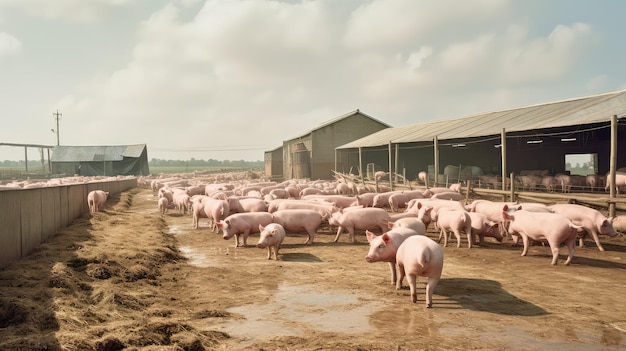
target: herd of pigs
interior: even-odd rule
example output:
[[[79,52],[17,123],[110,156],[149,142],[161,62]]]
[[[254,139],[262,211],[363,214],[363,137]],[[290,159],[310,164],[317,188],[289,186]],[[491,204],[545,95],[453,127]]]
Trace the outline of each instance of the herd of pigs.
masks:
[[[324,224],[338,229],[333,242],[338,242],[343,232],[349,232],[349,242],[355,243],[355,230],[364,231],[370,245],[366,262],[389,262],[392,281],[399,290],[406,275],[409,284],[412,302],[416,302],[415,279],[419,276],[427,277],[426,294],[426,307],[432,307],[432,294],[441,276],[444,258],[443,249],[454,234],[458,248],[466,239],[468,249],[477,241],[482,243],[487,236],[501,242],[508,236],[516,244],[521,236],[523,244],[522,257],[527,254],[530,240],[548,244],[552,253],[552,265],[557,264],[559,245],[564,244],[568,249],[567,266],[574,256],[576,240],[582,245],[584,236],[592,237],[600,251],[604,251],[599,239],[600,235],[615,236],[614,218],[608,218],[595,209],[575,204],[557,204],[497,202],[482,199],[466,204],[460,184],[417,190],[391,190],[382,185],[376,191],[345,181],[313,181],[294,179],[281,182],[253,182],[249,180],[237,180],[213,179],[209,182],[195,179],[174,177],[163,179],[144,179],[151,187],[157,197],[160,214],[164,215],[170,210],[176,210],[182,215],[190,215],[195,230],[199,228],[199,220],[207,220],[211,231],[222,234],[223,239],[228,240],[234,237],[234,246],[247,246],[248,234],[259,233],[257,248],[267,248],[267,259],[278,259],[278,251],[287,233],[308,233],[305,245],[313,245],[317,229]],[[425,235],[431,224],[440,234],[438,243]],[[99,198],[106,200],[106,196],[100,193]]]
[[[609,175],[590,174],[585,176],[581,175],[573,175],[562,173],[551,175],[548,170],[522,170],[514,179],[515,187],[524,190],[543,190],[549,192],[561,192],[566,193],[575,190],[587,190],[591,191],[604,188],[607,192],[611,186],[611,180]],[[488,175],[482,175],[478,177],[482,186],[498,189],[502,187],[502,181],[500,176]],[[616,172],[615,188],[618,194],[626,192],[626,168],[619,168]],[[510,188],[511,178],[505,178],[506,188]],[[422,172],[417,176],[422,180],[426,178],[426,172]]]

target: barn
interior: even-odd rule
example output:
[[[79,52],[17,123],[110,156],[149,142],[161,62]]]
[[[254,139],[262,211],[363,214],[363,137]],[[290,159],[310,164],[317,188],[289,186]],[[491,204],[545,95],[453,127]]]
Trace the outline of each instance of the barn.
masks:
[[[91,176],[144,175],[150,175],[149,168],[146,144],[137,144],[135,145],[97,146],[57,146],[53,148],[51,158],[51,165],[52,173],[61,174]]]
[[[566,171],[567,158],[573,156],[587,156],[593,162],[589,173],[606,174],[609,170],[612,133],[616,133],[616,140],[626,140],[626,90],[612,92],[480,114],[454,119],[415,124],[383,130],[337,147],[337,165],[339,171],[356,173],[371,167],[406,175],[410,179],[415,179],[419,171],[427,171],[430,178],[441,183],[447,166],[454,166],[457,170],[466,167],[471,171],[466,176],[470,178],[477,175],[471,170],[479,169],[481,173],[500,175],[527,170],[547,170],[553,174]],[[617,146],[617,166],[626,166],[626,146],[623,142]]]
[[[335,166],[335,148],[360,138],[390,127],[390,126],[364,113],[358,109],[332,119],[304,133],[283,142],[281,147],[265,152],[265,166],[266,176],[277,178],[288,178],[332,179]],[[281,174],[273,173],[281,170]]]
[[[283,148],[284,147],[280,146],[272,150],[267,151],[264,153],[264,157],[265,175],[271,179],[282,179],[283,169]]]

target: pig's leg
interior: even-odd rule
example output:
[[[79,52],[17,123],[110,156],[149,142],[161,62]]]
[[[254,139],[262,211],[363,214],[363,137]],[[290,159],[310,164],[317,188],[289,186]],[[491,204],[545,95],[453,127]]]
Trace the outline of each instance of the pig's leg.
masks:
[[[408,274],[407,276],[408,282],[410,289],[411,298],[413,303],[416,303],[417,301],[416,283],[417,277],[415,274]]]
[[[582,247],[580,248],[584,247],[584,234],[583,236],[579,238],[579,247]]]
[[[316,234],[314,230],[308,229],[307,230],[308,237],[304,244],[313,244],[315,235]]]
[[[271,260],[272,254],[272,246],[267,246],[267,259],[270,260]]]
[[[247,245],[247,239],[250,232],[249,228],[248,230],[245,230],[243,234],[243,246],[246,247]]]
[[[443,246],[446,247],[447,247],[448,237],[448,233],[443,229],[441,229],[440,232],[440,236],[443,236],[444,242]]]
[[[398,290],[402,288],[402,282],[405,276],[405,270],[403,265],[399,264],[397,265],[398,269],[398,272],[396,282],[396,290]]]
[[[591,234],[597,246],[600,251],[605,251],[605,250],[602,246],[599,239],[598,234],[595,230],[591,232]]]
[[[274,246],[274,256],[275,260],[278,260],[278,252],[280,248],[280,244],[278,244]]]
[[[571,261],[575,252],[575,239],[573,239],[565,243],[568,249],[568,257],[564,264],[568,266]]]
[[[524,234],[519,233],[522,238],[523,244],[523,251],[521,255],[522,256],[526,256],[528,251],[529,245],[529,241],[528,237]]]
[[[432,296],[440,278],[438,277],[430,277],[429,276],[428,281],[426,288],[426,302],[427,308],[431,308],[432,306]]]
[[[348,228],[350,241],[351,243],[355,243],[356,242],[355,237],[354,231],[354,227],[350,227]]]
[[[334,240],[334,242],[338,242],[338,241],[343,229],[341,226],[339,226],[337,232],[337,234]]]
[[[559,244],[560,243],[556,242],[549,241],[548,243],[552,253],[553,258],[551,263],[552,265],[556,265],[557,263],[559,252]]]
[[[239,234],[236,234],[234,235],[235,239],[235,247],[239,247]]]
[[[391,284],[395,284],[397,278],[396,265],[394,262],[389,262],[390,271],[391,275]]]
[[[453,233],[455,235],[457,242],[457,248],[460,248],[461,246],[461,236],[459,231],[458,230],[454,230]]]
[[[468,234],[467,232],[468,246],[468,248],[472,248],[472,237],[471,230]]]

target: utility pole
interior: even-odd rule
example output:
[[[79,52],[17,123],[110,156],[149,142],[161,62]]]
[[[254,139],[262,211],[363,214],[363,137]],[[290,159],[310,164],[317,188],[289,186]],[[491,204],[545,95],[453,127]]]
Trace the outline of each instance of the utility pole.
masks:
[[[57,146],[61,145],[60,144],[59,127],[59,122],[61,118],[62,114],[59,113],[57,108],[57,110],[55,114],[54,112],[53,115],[56,121],[56,130],[53,130],[53,132],[56,132],[57,138]]]

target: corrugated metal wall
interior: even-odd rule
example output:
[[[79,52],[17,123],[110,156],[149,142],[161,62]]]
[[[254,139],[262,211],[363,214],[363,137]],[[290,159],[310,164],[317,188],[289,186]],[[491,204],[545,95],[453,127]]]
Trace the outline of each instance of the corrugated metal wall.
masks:
[[[264,157],[265,175],[273,179],[283,179],[283,149],[284,148],[280,147],[272,151],[265,152]]]
[[[114,181],[99,182],[43,188],[12,190],[4,190],[0,192],[1,199],[0,206],[0,268],[11,262],[25,256],[55,234],[60,229],[69,225],[75,219],[89,212],[87,201],[87,194],[93,190],[101,190],[108,191],[113,195],[137,186],[137,178]]]

